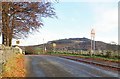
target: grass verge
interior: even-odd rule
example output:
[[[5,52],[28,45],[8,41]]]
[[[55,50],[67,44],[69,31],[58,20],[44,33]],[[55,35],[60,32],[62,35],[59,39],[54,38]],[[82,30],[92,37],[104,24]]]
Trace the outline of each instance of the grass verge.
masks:
[[[103,60],[107,61],[116,62],[120,62],[120,59],[116,58],[109,58],[104,56],[94,55],[92,56],[84,54],[77,54],[64,52],[48,52],[47,54],[53,55],[57,55],[70,56],[80,57],[85,58],[90,58]]]
[[[5,63],[7,64],[4,64],[3,69],[2,77],[25,77],[25,73],[24,60],[24,55],[20,54],[17,54],[15,55],[8,60],[9,61]]]

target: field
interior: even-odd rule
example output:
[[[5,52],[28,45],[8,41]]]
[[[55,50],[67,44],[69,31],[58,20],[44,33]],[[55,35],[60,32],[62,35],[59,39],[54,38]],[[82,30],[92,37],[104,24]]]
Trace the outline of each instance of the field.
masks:
[[[115,62],[119,62],[120,58],[118,57],[110,57],[107,55],[94,55],[90,56],[90,54],[80,54],[76,53],[62,52],[48,52],[44,54],[56,55],[60,55],[65,56],[63,55],[68,56],[73,56],[85,58],[89,58],[98,59],[110,61]]]

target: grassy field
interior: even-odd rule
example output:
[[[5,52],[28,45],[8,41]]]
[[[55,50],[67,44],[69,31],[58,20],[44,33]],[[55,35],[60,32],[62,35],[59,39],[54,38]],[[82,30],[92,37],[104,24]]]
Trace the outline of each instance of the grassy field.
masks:
[[[77,54],[65,52],[49,52],[45,54],[55,55],[59,55],[72,56],[80,57],[85,58],[90,58],[99,59],[111,61],[115,62],[119,62],[120,60],[120,58],[115,57],[117,58],[113,57],[115,58],[110,58],[105,56],[97,55],[90,56],[89,54]]]

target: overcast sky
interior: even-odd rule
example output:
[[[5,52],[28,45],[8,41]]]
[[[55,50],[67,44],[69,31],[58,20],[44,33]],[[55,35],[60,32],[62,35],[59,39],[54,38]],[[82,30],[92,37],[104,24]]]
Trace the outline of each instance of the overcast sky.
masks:
[[[42,44],[43,42],[43,38],[45,43],[49,41],[60,39],[69,38],[80,38],[85,37],[90,39],[90,32],[93,27],[95,30],[96,35],[95,40],[98,41],[103,41],[109,43],[112,41],[118,42],[118,1],[116,0],[83,0],[74,0],[74,3],[73,0],[62,0],[58,2],[60,3],[54,4],[54,5],[56,13],[58,17],[58,19],[56,18],[43,18],[44,26],[38,30],[40,30],[40,32],[34,32],[34,33],[29,35],[29,37],[25,39],[21,39],[20,41],[20,45],[33,45]],[[13,40],[13,44],[15,44],[15,40]]]

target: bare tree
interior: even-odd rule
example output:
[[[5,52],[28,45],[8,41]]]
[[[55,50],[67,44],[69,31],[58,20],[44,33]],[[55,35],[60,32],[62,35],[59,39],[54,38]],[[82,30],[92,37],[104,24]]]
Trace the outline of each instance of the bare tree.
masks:
[[[12,38],[16,38],[27,37],[27,34],[31,32],[32,31],[36,31],[39,27],[43,26],[43,24],[41,18],[43,17],[47,18],[45,17],[54,17],[56,16],[56,12],[55,14],[54,9],[51,2],[46,2],[42,1],[44,2],[2,2],[2,32],[1,30],[2,34],[2,36],[3,42],[1,43],[7,46],[11,46]]]

